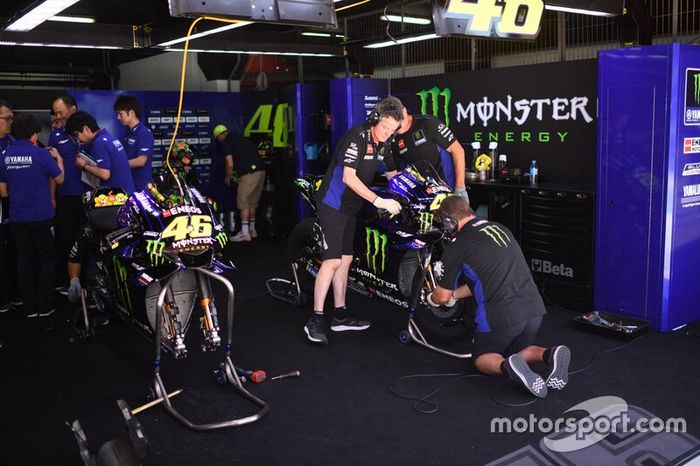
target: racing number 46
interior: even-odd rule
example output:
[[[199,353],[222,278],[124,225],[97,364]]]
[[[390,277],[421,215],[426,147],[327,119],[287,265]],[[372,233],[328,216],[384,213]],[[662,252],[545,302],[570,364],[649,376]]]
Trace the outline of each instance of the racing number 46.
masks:
[[[212,230],[211,217],[204,215],[192,215],[191,217],[185,215],[174,217],[164,230],[161,235],[163,239],[171,237],[176,241],[182,240],[186,238],[195,238],[211,236]]]
[[[544,0],[450,0],[445,12],[445,17],[464,18],[471,20],[465,33],[483,36],[491,36],[495,22],[495,36],[499,37],[526,36],[535,38],[538,34],[544,8]]]

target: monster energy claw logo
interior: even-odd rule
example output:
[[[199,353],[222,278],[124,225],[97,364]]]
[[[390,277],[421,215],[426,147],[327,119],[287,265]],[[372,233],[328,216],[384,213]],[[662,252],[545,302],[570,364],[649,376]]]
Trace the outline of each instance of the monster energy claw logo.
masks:
[[[694,95],[695,103],[700,105],[700,73],[698,73],[693,75],[694,81]]]
[[[146,249],[147,254],[149,255],[149,259],[152,265],[155,266],[161,265],[164,263],[164,259],[162,256],[165,243],[159,240],[147,240]]]
[[[421,231],[425,231],[431,229],[433,222],[434,216],[432,213],[428,212],[421,212],[420,215],[419,219],[420,229]]]
[[[121,299],[124,304],[128,306],[128,309],[132,310],[132,307],[127,279],[127,271],[126,269],[116,256],[113,256],[113,262],[114,270],[118,292]]]
[[[489,225],[479,230],[479,231],[487,235],[496,242],[499,247],[507,247],[510,242],[510,239],[506,233],[499,227],[495,225]]]
[[[416,92],[416,95],[420,97],[421,101],[421,114],[431,114],[439,119],[440,117],[439,97],[443,97],[442,114],[443,112],[442,118],[447,126],[450,126],[449,110],[449,106],[451,98],[451,89],[449,88],[440,89],[436,86],[429,89]],[[428,112],[428,96],[430,96],[432,112]]]
[[[378,230],[370,228],[366,228],[366,260],[367,266],[371,269],[373,273],[383,273],[385,269],[386,255],[386,250],[388,242],[388,238],[385,234],[381,234]]]
[[[219,243],[222,249],[225,246],[228,241],[228,238],[225,232],[219,232],[216,237],[216,239]]]

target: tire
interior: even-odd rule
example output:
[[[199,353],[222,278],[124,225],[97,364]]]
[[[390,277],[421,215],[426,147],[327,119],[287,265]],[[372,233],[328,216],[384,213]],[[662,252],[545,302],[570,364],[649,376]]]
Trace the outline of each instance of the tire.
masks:
[[[472,326],[467,324],[464,318],[466,313],[468,313],[468,303],[461,299],[456,305],[449,309],[443,310],[437,310],[427,305],[419,305],[416,310],[415,320],[424,336],[429,340],[434,339],[445,342],[449,342],[468,338],[473,332]]]
[[[288,240],[287,255],[291,263],[303,257],[314,253],[318,248],[317,227],[317,218],[308,218],[303,220],[295,226],[290,235]]]

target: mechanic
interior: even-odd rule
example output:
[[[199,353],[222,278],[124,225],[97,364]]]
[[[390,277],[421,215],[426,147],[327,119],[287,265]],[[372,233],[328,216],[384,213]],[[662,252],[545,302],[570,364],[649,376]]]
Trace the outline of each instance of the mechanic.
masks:
[[[136,97],[125,95],[117,97],[113,107],[117,114],[117,118],[127,129],[122,142],[125,149],[135,186],[138,191],[146,189],[148,183],[153,182],[152,169],[152,162],[154,138],[150,129],[140,121],[141,115],[141,105]]]
[[[395,200],[380,197],[367,187],[372,182],[381,162],[385,162],[387,178],[392,178],[397,172],[391,153],[390,139],[399,128],[403,115],[403,106],[400,100],[394,97],[387,97],[379,102],[368,116],[367,122],[347,130],[340,139],[331,162],[316,196],[319,221],[323,236],[322,262],[315,280],[314,293],[314,312],[304,327],[308,339],[315,343],[328,344],[324,319],[324,305],[327,293],[332,283],[335,309],[332,316],[330,329],[334,331],[363,330],[370,326],[370,322],[357,319],[348,312],[345,302],[348,276],[353,257],[353,244],[357,215],[366,200],[378,208],[386,210],[393,215],[401,210],[400,204]]]
[[[433,306],[446,305],[450,307],[456,304],[457,299],[473,297],[476,304],[474,349],[474,363],[477,369],[487,375],[505,374],[530,393],[540,398],[545,397],[548,389],[562,389],[567,384],[570,351],[565,345],[548,348],[532,345],[546,310],[521,249],[510,231],[501,224],[477,218],[466,200],[459,196],[449,196],[442,202],[439,210],[455,221],[458,229],[454,240],[446,245],[441,260],[435,263],[434,270],[438,279],[438,284],[433,292],[428,295],[428,301]],[[543,362],[548,364],[549,372],[546,379],[534,372],[528,364]]]
[[[401,126],[394,138],[392,146],[393,153],[400,164],[414,164],[420,170],[423,164],[430,164],[438,173],[444,179],[453,187],[455,193],[468,200],[465,184],[465,177],[466,163],[464,150],[449,127],[443,122],[433,116],[425,115],[412,115],[404,108]],[[452,175],[444,173],[440,147],[450,153],[454,170],[454,180],[450,179]]]

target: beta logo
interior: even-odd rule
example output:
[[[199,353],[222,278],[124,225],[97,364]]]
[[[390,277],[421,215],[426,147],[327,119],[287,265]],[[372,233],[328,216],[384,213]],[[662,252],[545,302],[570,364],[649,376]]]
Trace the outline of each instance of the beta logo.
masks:
[[[553,265],[551,261],[533,258],[531,261],[531,270],[534,272],[569,278],[574,278],[574,273],[573,268],[567,266],[562,263],[558,265]]]

